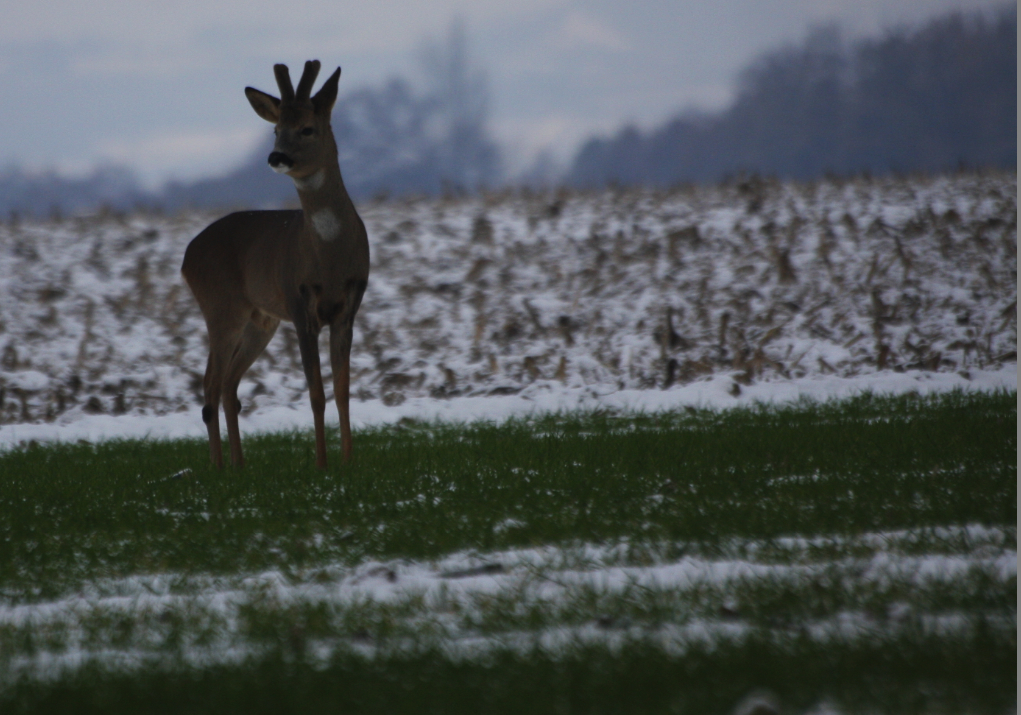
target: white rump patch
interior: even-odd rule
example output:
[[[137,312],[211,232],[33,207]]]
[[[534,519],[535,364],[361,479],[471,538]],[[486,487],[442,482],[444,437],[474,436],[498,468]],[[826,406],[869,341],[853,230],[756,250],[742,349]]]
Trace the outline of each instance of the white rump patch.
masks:
[[[318,211],[311,215],[311,219],[314,229],[321,239],[325,241],[333,241],[339,234],[341,227],[340,221],[331,209],[326,208]]]
[[[320,170],[309,176],[303,179],[292,177],[295,185],[298,190],[309,190],[313,191],[321,188],[324,182],[325,174],[324,170],[320,169]]]

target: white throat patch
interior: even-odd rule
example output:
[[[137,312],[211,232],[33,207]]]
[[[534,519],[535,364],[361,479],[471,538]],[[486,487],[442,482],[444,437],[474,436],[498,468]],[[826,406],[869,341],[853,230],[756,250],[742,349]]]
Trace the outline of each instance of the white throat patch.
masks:
[[[295,185],[298,190],[317,190],[323,186],[325,175],[325,171],[321,169],[310,176],[303,179],[292,177]]]
[[[316,232],[322,240],[327,242],[332,241],[338,237],[341,229],[341,225],[338,218],[331,209],[327,208],[315,212],[311,217],[312,224]]]

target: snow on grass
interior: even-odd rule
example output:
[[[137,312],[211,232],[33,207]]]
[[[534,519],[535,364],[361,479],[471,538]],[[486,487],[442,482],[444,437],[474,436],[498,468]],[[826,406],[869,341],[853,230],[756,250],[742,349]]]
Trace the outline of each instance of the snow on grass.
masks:
[[[975,588],[1007,592],[1017,574],[1016,531],[974,526],[759,541],[734,539],[724,544],[588,545],[511,550],[492,553],[461,552],[428,562],[405,560],[326,565],[298,573],[269,572],[219,577],[173,573],[91,581],[75,595],[48,602],[0,605],[0,629],[8,683],[23,675],[35,678],[57,677],[91,663],[118,670],[184,663],[199,666],[239,662],[283,643],[305,656],[325,663],[337,649],[353,649],[371,656],[440,646],[452,657],[476,657],[494,648],[564,652],[582,644],[649,641],[678,654],[695,644],[738,642],[753,634],[781,640],[793,634],[829,644],[939,633],[943,638],[982,627],[1011,631],[1016,623],[997,609],[975,605]],[[34,641],[32,648],[14,646]]]
[[[353,366],[355,424],[378,424],[408,416],[462,420],[517,415],[539,410],[605,405],[653,409],[670,404],[720,404],[808,393],[826,397],[871,388],[883,391],[942,389],[964,385],[1016,388],[1016,174],[959,175],[941,177],[794,183],[756,182],[658,192],[640,190],[589,194],[506,194],[458,199],[391,201],[362,206],[374,257],[369,287],[356,324]],[[188,213],[173,217],[117,214],[0,226],[0,445],[41,438],[93,439],[109,436],[201,436],[200,395],[206,356],[205,325],[178,271],[187,242],[217,216]],[[285,324],[240,387],[247,430],[307,425],[307,394],[293,329]]]
[[[686,407],[718,409],[759,404],[783,404],[805,399],[820,401],[846,398],[869,392],[882,395],[927,394],[956,390],[1017,390],[1017,370],[1014,364],[991,370],[973,370],[967,379],[956,373],[937,373],[925,371],[885,372],[851,377],[821,376],[757,383],[742,387],[728,373],[661,390],[619,390],[610,386],[568,387],[555,382],[534,383],[515,395],[456,397],[445,399],[413,397],[395,406],[378,399],[370,399],[357,405],[352,420],[355,429],[397,423],[407,419],[459,423],[482,421],[501,422],[511,418],[580,410],[607,409],[622,412],[653,412],[675,410]],[[0,426],[0,451],[36,441],[93,442],[117,438],[206,438],[205,427],[194,411],[164,415],[75,415],[49,423],[19,423]],[[312,412],[300,399],[297,404],[268,406],[253,411],[239,420],[243,434],[313,429]],[[327,424],[337,424],[336,412],[327,410]]]

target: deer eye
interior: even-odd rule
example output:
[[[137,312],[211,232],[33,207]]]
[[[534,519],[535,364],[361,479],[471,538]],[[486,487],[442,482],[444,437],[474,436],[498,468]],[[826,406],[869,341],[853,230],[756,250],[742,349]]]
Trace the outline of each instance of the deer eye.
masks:
[[[314,128],[310,127],[306,127],[300,132],[304,136],[310,136],[314,134]]]

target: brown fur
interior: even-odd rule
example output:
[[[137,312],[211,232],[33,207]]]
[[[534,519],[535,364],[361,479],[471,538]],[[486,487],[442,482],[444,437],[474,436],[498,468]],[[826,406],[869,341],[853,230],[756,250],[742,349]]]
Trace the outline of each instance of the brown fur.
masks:
[[[323,327],[330,327],[330,351],[345,461],[350,459],[352,446],[349,413],[350,352],[353,324],[369,275],[369,252],[366,231],[342,181],[330,119],[340,73],[339,67],[314,97],[308,97],[320,65],[318,61],[307,62],[297,92],[292,91],[286,66],[274,67],[283,100],[249,87],[245,91],[256,114],[275,124],[276,141],[271,160],[277,159],[297,185],[301,211],[247,211],[230,214],[208,226],[188,245],[181,270],[203,313],[209,334],[210,352],[204,382],[204,414],[209,436],[211,461],[222,467],[222,452],[217,411],[222,400],[226,419],[232,464],[243,465],[238,420],[237,389],[241,378],[268,343],[282,319],[295,324],[315,422],[317,466],[327,467],[324,425],[325,399],[318,350],[318,334]],[[326,239],[318,233],[317,226],[338,227]],[[311,218],[318,215],[336,221],[317,224]]]

